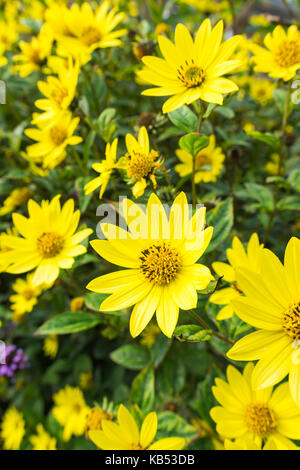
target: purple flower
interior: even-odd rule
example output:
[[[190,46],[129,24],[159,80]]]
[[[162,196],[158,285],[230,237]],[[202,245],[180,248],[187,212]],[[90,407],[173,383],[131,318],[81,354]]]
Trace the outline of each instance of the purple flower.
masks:
[[[19,348],[12,344],[7,346],[5,350],[5,364],[0,365],[0,376],[5,376],[10,378],[13,380],[17,371],[29,367],[29,363],[28,358],[24,353],[23,349]]]

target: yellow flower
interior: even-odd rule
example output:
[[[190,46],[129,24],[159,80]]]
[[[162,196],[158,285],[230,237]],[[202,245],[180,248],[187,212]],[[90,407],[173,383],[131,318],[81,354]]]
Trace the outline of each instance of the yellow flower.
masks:
[[[276,88],[276,84],[271,82],[269,79],[265,79],[256,77],[250,81],[250,87],[249,92],[251,97],[255,100],[263,105],[265,105],[273,96],[273,92]]]
[[[3,441],[3,448],[6,450],[17,450],[19,449],[25,433],[25,424],[22,413],[20,413],[15,407],[7,409],[2,418],[1,429],[1,437]]]
[[[158,154],[155,150],[150,150],[148,133],[144,126],[140,128],[137,141],[131,134],[127,134],[125,140],[126,141],[127,153],[120,160],[118,164],[118,168],[122,168],[126,170],[128,178],[134,182],[132,190],[134,197],[138,198],[143,194],[147,186],[147,178],[151,181],[155,190],[157,185],[154,174],[156,169],[160,166],[159,161],[154,161],[158,158]]]
[[[218,378],[215,379],[216,386],[212,386],[212,391],[215,397],[221,406],[217,406],[211,409],[210,414],[213,420],[217,423],[216,428],[218,433],[227,438],[231,439],[242,438],[254,440],[255,444],[261,448],[262,442],[273,440],[278,447],[288,445],[293,446],[289,439],[300,439],[300,411],[294,402],[289,392],[289,388],[287,383],[280,384],[274,391],[272,387],[265,388],[264,390],[253,390],[253,374],[254,366],[252,363],[248,363],[245,368],[242,375],[237,369],[230,365],[228,366],[226,375],[228,383]]]
[[[262,244],[260,244],[257,234],[255,232],[250,238],[248,243],[247,252],[245,250],[239,238],[235,236],[232,243],[232,248],[227,249],[226,253],[229,264],[221,262],[214,262],[212,266],[216,273],[224,280],[230,284],[230,286],[216,291],[209,297],[209,302],[219,305],[225,305],[219,312],[216,319],[221,320],[233,317],[234,309],[231,303],[233,299],[239,298],[242,294],[242,290],[237,281],[236,272],[236,268],[240,266],[245,267],[253,272],[259,272],[261,265],[261,256],[264,249]]]
[[[258,15],[252,15],[250,18],[249,23],[256,26],[267,27],[270,25],[270,20],[267,18],[266,18],[265,14],[260,14]]]
[[[70,308],[72,312],[80,311],[82,308],[84,304],[84,298],[82,297],[75,297],[77,298],[73,298],[70,302]]]
[[[31,128],[24,131],[25,135],[38,142],[31,145],[26,148],[26,154],[22,154],[23,157],[30,161],[31,160],[35,163],[42,163],[44,168],[53,168],[59,164],[66,156],[66,152],[65,150],[68,145],[76,145],[82,142],[82,138],[73,134],[78,124],[80,119],[79,117],[73,118],[71,112],[65,111],[64,113],[58,116],[59,117],[50,124],[41,122],[41,121],[34,112],[34,118],[33,122],[36,122],[39,127],[38,129]]]
[[[59,345],[59,343],[57,335],[53,334],[51,335],[50,335],[44,339],[43,348],[45,356],[47,356],[53,359],[56,357]]]
[[[38,296],[42,293],[42,286],[36,286],[32,283],[34,274],[27,274],[26,279],[18,278],[12,286],[12,289],[17,293],[9,297],[10,302],[12,303],[11,308],[13,312],[12,320],[17,322],[23,319],[26,313],[31,312],[33,308],[36,304],[38,300]]]
[[[37,434],[29,437],[29,440],[33,447],[32,451],[33,450],[56,450],[56,439],[49,434],[44,428],[42,424],[38,424],[36,428],[37,430]]]
[[[116,138],[111,144],[107,143],[105,151],[105,160],[103,160],[99,163],[92,164],[92,168],[101,175],[95,178],[85,185],[84,189],[86,195],[90,193],[99,187],[100,187],[99,199],[100,197],[101,199],[105,191],[110,178],[112,172],[115,167],[116,169],[116,157],[117,151],[118,139]]]
[[[104,420],[108,420],[112,421],[113,419],[113,415],[99,407],[96,407],[91,409],[86,419],[85,428],[85,434],[88,439],[88,435],[89,431],[102,430],[102,421]]]
[[[12,236],[17,236],[17,230],[14,228],[8,228],[5,232],[1,232],[0,235],[0,255],[4,253],[5,253],[11,249],[10,247],[6,245],[6,241],[7,237]],[[0,264],[0,272],[5,272],[10,263],[9,257],[6,261],[1,261]]]
[[[213,228],[209,227],[204,230],[205,218],[205,208],[201,206],[189,220],[189,208],[185,194],[181,192],[177,197],[171,207],[169,220],[162,204],[156,195],[152,194],[148,201],[146,214],[141,207],[128,199],[123,199],[123,213],[128,225],[129,231],[104,222],[100,227],[108,240],[93,240],[91,244],[95,251],[108,261],[128,269],[110,273],[99,277],[90,282],[87,287],[90,291],[112,294],[101,303],[100,311],[115,311],[134,305],[130,320],[130,332],[133,337],[138,336],[144,329],[150,321],[155,312],[159,327],[166,336],[171,337],[176,326],[180,308],[184,310],[195,308],[197,304],[197,291],[205,288],[213,278],[209,270],[206,266],[196,263],[204,252],[211,239]]]
[[[15,274],[24,273],[36,268],[32,281],[32,285],[39,285],[43,283],[49,284],[55,281],[59,274],[59,269],[70,269],[74,261],[74,257],[86,252],[86,248],[79,243],[92,233],[92,229],[85,229],[79,232],[75,233],[77,227],[79,222],[80,214],[79,210],[74,212],[74,199],[69,199],[61,209],[59,195],[54,197],[51,201],[42,201],[41,206],[31,199],[28,203],[29,219],[18,213],[13,213],[13,221],[15,226],[22,237],[14,236],[6,236],[5,242],[10,249],[9,251],[0,254],[0,264],[10,262],[7,272]]]
[[[265,250],[261,258],[261,268],[260,273],[254,273],[246,268],[238,267],[236,273],[238,283],[247,297],[241,297],[232,301],[234,310],[241,319],[259,330],[240,339],[227,353],[228,357],[235,360],[259,360],[255,367],[252,380],[254,389],[261,389],[276,384],[289,374],[290,391],[295,402],[300,406],[300,282],[300,270],[298,261],[300,256],[300,240],[292,236],[286,248],[283,266],[277,257],[270,250]]]
[[[299,450],[297,446],[287,439],[284,439],[282,435],[280,445],[276,443],[270,438],[262,448],[252,439],[248,438],[243,438],[237,439],[233,441],[226,439],[224,443],[225,450],[256,450],[254,451],[261,450]]]
[[[21,53],[14,56],[13,59],[16,63],[14,67],[14,72],[19,72],[21,77],[25,77],[31,74],[32,72],[40,70],[49,54],[50,54],[53,40],[50,29],[45,25],[44,25],[41,30],[37,37],[33,37],[30,42],[20,41],[19,46],[21,50]]]
[[[280,78],[287,81],[294,77],[300,67],[300,34],[297,26],[293,25],[289,27],[287,33],[280,24],[272,32],[267,34],[264,39],[264,44],[266,48],[253,44],[251,49],[254,54],[253,60],[256,65],[255,65],[254,71],[268,73],[270,77],[276,78]]]
[[[58,48],[75,57],[79,58],[82,65],[91,59],[90,55],[95,49],[119,46],[123,43],[118,38],[126,33],[126,29],[114,30],[117,25],[125,18],[125,13],[119,12],[114,8],[110,9],[110,1],[103,1],[94,12],[88,2],[84,2],[81,6],[75,3],[69,8],[64,5],[57,5],[53,4],[46,12],[46,18],[47,24],[51,27],[54,37],[58,42]],[[63,53],[58,55],[65,55]]]
[[[185,439],[178,437],[171,437],[159,440],[153,443],[157,430],[157,416],[155,412],[149,413],[144,420],[140,431],[134,418],[127,408],[121,404],[118,411],[118,424],[108,420],[102,420],[102,430],[91,430],[88,434],[90,438],[95,444],[99,448],[103,450],[182,450],[185,444]]]
[[[175,32],[175,46],[169,39],[162,35],[158,36],[158,44],[165,59],[148,56],[141,58],[146,67],[138,73],[139,78],[150,84],[153,84],[159,88],[151,88],[142,92],[142,94],[152,96],[163,96],[174,95],[163,104],[163,113],[167,113],[185,104],[189,104],[198,99],[211,103],[223,104],[223,95],[238,90],[237,84],[225,78],[220,78],[225,74],[231,72],[242,63],[238,60],[228,60],[241,38],[235,36],[221,44],[223,32],[223,24],[221,20],[212,30],[210,19],[205,19],[199,28],[194,41],[186,27],[182,24],[177,24]]]
[[[201,181],[206,182],[215,182],[223,167],[223,162],[225,158],[221,148],[216,146],[215,136],[211,135],[209,138],[209,142],[208,146],[198,152],[195,158],[195,167],[196,171],[195,176],[195,182],[197,183]],[[175,165],[175,169],[181,177],[183,177],[193,173],[193,156],[184,149],[177,149],[176,154],[182,163]]]
[[[32,191],[25,187],[21,188],[18,188],[13,190],[9,197],[8,197],[4,200],[3,205],[0,209],[0,216],[6,215],[7,214],[11,212],[17,207],[28,201],[28,199],[33,195]]]
[[[52,410],[52,413],[55,419],[64,427],[63,432],[63,441],[69,441],[72,435],[79,436],[84,433],[87,414],[88,414],[90,409],[85,402],[81,389],[67,385],[67,386],[54,395],[53,398],[55,405]]]
[[[170,30],[170,26],[168,24],[164,23],[160,23],[156,25],[155,30],[155,35],[157,35],[157,36],[165,33],[169,31]]]
[[[279,175],[281,171],[280,166],[280,155],[277,153],[273,153],[270,158],[270,159],[265,166],[266,171],[271,174],[274,175]]]
[[[198,10],[204,13],[214,13],[219,12],[227,8],[228,8],[229,4],[227,0],[221,0],[217,2],[216,1],[212,2],[211,0],[181,0],[181,2],[192,6]]]
[[[91,371],[87,371],[80,374],[79,380],[79,384],[82,389],[87,389],[92,387],[93,383],[93,376]]]
[[[41,114],[35,114],[35,118],[33,119],[32,124],[38,124],[40,121],[43,126],[56,118],[57,114],[67,110],[74,98],[78,79],[79,69],[78,63],[74,63],[70,56],[69,58],[69,66],[66,71],[63,67],[59,72],[58,78],[53,76],[48,76],[46,80],[37,82],[38,88],[45,97],[46,98],[35,101],[35,106],[45,112]]]

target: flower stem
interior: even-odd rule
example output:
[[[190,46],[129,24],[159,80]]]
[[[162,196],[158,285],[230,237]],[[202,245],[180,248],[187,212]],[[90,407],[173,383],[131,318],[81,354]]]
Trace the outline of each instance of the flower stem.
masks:
[[[199,316],[194,310],[189,310],[189,312],[199,323],[205,329],[212,331],[212,335],[217,338],[223,341],[232,346],[235,343],[223,336],[212,330],[211,330],[210,326],[206,323],[206,321]]]

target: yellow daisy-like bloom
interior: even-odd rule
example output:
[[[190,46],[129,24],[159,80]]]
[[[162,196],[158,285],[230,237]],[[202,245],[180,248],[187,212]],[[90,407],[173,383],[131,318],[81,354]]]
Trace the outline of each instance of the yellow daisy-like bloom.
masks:
[[[54,359],[56,357],[58,350],[59,345],[58,336],[54,334],[52,334],[45,338],[43,344],[43,348],[44,354],[52,359]]]
[[[137,74],[146,83],[153,84],[158,88],[151,88],[141,93],[149,96],[163,96],[174,95],[165,102],[162,109],[163,113],[167,113],[185,104],[189,104],[198,99],[211,103],[223,104],[223,94],[238,90],[237,85],[228,79],[221,77],[237,68],[241,64],[239,60],[228,60],[241,38],[235,36],[221,44],[223,32],[223,22],[221,21],[212,29],[210,19],[205,19],[199,28],[194,41],[186,27],[182,24],[177,24],[175,32],[175,45],[163,35],[158,37],[158,43],[164,59],[145,55],[142,60],[146,67]]]
[[[266,18],[265,14],[260,14],[258,15],[252,15],[249,20],[249,23],[256,26],[267,27],[270,25],[270,20],[267,18]]]
[[[284,81],[288,81],[296,75],[297,71],[300,67],[300,33],[296,25],[290,26],[286,33],[281,24],[275,27],[273,32],[266,35],[264,39],[264,44],[266,48],[253,44],[251,49],[254,54],[253,60],[256,65],[255,65],[254,71],[268,73],[270,77],[283,79]]]
[[[95,444],[99,448],[103,450],[180,450],[184,448],[185,443],[185,439],[178,437],[172,437],[161,439],[153,443],[157,430],[157,416],[155,412],[152,412],[147,415],[142,424],[140,431],[134,418],[125,406],[121,404],[118,411],[118,424],[108,420],[101,420],[102,430],[91,430],[88,434],[90,438]]]
[[[91,409],[86,419],[85,430],[85,434],[88,439],[88,435],[89,431],[102,430],[102,424],[103,420],[108,420],[112,421],[113,419],[113,415],[99,407],[96,407]]]
[[[82,392],[79,388],[67,385],[67,386],[54,395],[53,398],[55,405],[52,410],[52,413],[56,420],[64,427],[63,432],[63,441],[69,441],[72,435],[79,436],[83,434],[85,429],[86,418],[90,409],[85,402]]]
[[[211,135],[209,138],[209,142],[208,146],[198,152],[195,158],[195,184],[201,181],[206,182],[215,182],[223,167],[223,162],[225,158],[221,148],[216,146],[215,136]],[[175,169],[181,177],[183,177],[193,173],[193,155],[183,149],[177,149],[176,154],[182,163],[175,165]]]
[[[40,122],[44,124],[54,120],[57,114],[67,110],[74,98],[78,79],[79,69],[78,63],[74,63],[70,56],[69,59],[69,66],[66,71],[64,68],[60,70],[58,78],[53,76],[48,76],[46,80],[37,82],[38,88],[45,97],[46,98],[35,101],[35,106],[45,112],[41,114],[35,114],[35,118],[33,119],[32,124],[37,124]]]
[[[277,153],[273,153],[270,157],[270,161],[267,162],[265,166],[265,170],[269,173],[273,175],[280,175],[278,174],[282,173],[282,169],[280,167],[280,155]]]
[[[135,181],[135,183],[132,189],[133,195],[137,198],[143,194],[147,186],[147,179],[150,179],[155,190],[157,185],[154,174],[155,170],[160,167],[160,161],[154,161],[158,158],[158,154],[155,150],[150,150],[149,137],[146,129],[143,125],[139,131],[137,140],[131,134],[127,134],[125,140],[126,142],[127,152],[123,158],[121,158],[118,164],[118,168],[122,168],[126,170],[128,179]]]
[[[197,290],[205,289],[213,278],[209,270],[206,266],[196,263],[204,252],[211,239],[213,228],[209,227],[204,230],[205,218],[205,207],[199,208],[190,220],[188,213],[189,209],[185,195],[182,191],[177,197],[170,210],[169,220],[162,204],[154,193],[149,197],[146,214],[140,206],[127,199],[123,199],[123,211],[129,231],[106,223],[101,224],[101,229],[108,240],[94,240],[90,243],[97,253],[111,263],[127,268],[127,269],[110,273],[99,277],[90,282],[87,287],[90,291],[112,294],[100,304],[100,311],[115,311],[134,305],[130,320],[130,332],[133,337],[138,336],[150,321],[155,312],[159,327],[166,336],[171,337],[176,326],[180,308],[184,310],[195,308],[197,304]]]
[[[45,24],[41,30],[37,37],[32,38],[31,42],[20,41],[19,46],[21,50],[21,53],[14,56],[13,59],[15,63],[14,68],[13,67],[14,72],[18,72],[21,77],[25,77],[31,74],[32,72],[40,70],[51,51],[53,39],[50,29]]]
[[[84,298],[82,297],[75,297],[77,298],[73,298],[70,302],[70,308],[72,312],[80,311],[82,308],[84,304]]]
[[[29,440],[33,447],[32,451],[33,450],[56,450],[56,439],[49,434],[44,428],[42,424],[38,424],[36,428],[37,432],[37,434],[29,437]]]
[[[273,92],[276,88],[276,84],[271,82],[269,79],[264,79],[256,77],[251,79],[250,84],[249,92],[251,97],[255,100],[263,105],[265,105],[273,96]]]
[[[2,419],[1,428],[1,437],[3,441],[3,449],[8,450],[17,450],[19,449],[25,433],[25,424],[22,413],[21,413],[15,408],[9,408],[4,414]]]
[[[214,13],[219,12],[229,7],[229,4],[227,0],[221,0],[217,2],[216,1],[212,2],[211,0],[181,0],[181,2],[192,6],[198,10],[205,13]]]
[[[79,210],[74,212],[74,199],[69,199],[61,208],[59,195],[54,197],[51,201],[42,201],[41,206],[31,199],[28,203],[29,219],[18,213],[13,213],[13,220],[14,224],[21,236],[6,236],[5,242],[10,250],[0,254],[0,264],[10,262],[7,272],[14,274],[27,272],[36,268],[32,281],[32,285],[39,285],[43,283],[49,284],[55,281],[59,275],[59,269],[70,269],[74,261],[74,257],[82,254],[86,252],[86,248],[80,243],[92,233],[92,229],[85,229],[75,233],[79,222],[80,214]]]
[[[86,195],[89,194],[99,187],[100,189],[99,198],[102,198],[108,184],[113,169],[117,168],[116,163],[117,148],[118,142],[117,137],[111,144],[107,143],[105,151],[105,159],[99,163],[92,164],[92,168],[100,174],[100,175],[89,182],[85,185],[84,189]]]
[[[42,163],[44,168],[53,168],[59,164],[66,156],[66,152],[65,150],[68,145],[76,145],[82,142],[82,138],[73,134],[80,120],[80,117],[73,118],[70,112],[66,111],[49,125],[40,121],[40,120],[35,113],[33,122],[37,123],[39,127],[38,129],[31,128],[24,131],[25,135],[38,142],[31,145],[26,148],[26,154],[21,154],[26,160],[31,160],[35,163]]]
[[[278,258],[269,250],[265,250],[261,256],[261,268],[260,273],[255,273],[245,268],[239,267],[236,272],[237,276],[237,281],[246,296],[232,301],[234,310],[241,319],[259,330],[240,339],[227,353],[228,357],[235,360],[259,360],[255,367],[252,380],[254,389],[261,389],[276,384],[289,374],[289,383],[292,396],[296,403],[300,406],[300,271],[299,267],[300,247],[300,240],[292,236],[286,248],[283,266]]]
[[[234,309],[231,303],[232,300],[238,298],[242,295],[242,290],[237,281],[236,273],[236,269],[239,265],[245,267],[255,273],[260,271],[261,263],[261,256],[264,249],[262,244],[260,244],[257,234],[255,233],[250,237],[247,248],[247,252],[244,248],[243,245],[237,236],[233,237],[232,248],[226,249],[226,253],[229,264],[221,262],[214,262],[212,266],[215,272],[224,280],[231,284],[230,286],[216,291],[209,297],[209,302],[219,305],[225,305],[219,312],[216,318],[222,320],[233,317]]]
[[[217,432],[226,438],[233,439],[252,439],[261,449],[262,443],[268,443],[271,439],[279,448],[281,445],[293,447],[295,445],[288,439],[299,439],[300,435],[300,411],[294,402],[289,392],[289,388],[287,383],[280,384],[273,392],[273,387],[268,387],[263,390],[253,390],[253,375],[254,365],[248,362],[242,374],[233,366],[229,365],[226,372],[228,383],[218,378],[215,379],[216,386],[212,386],[212,391],[215,397],[221,406],[217,406],[210,410],[210,414],[212,418],[217,424],[216,426]]]
[[[103,1],[94,12],[88,2],[84,2],[81,6],[75,3],[68,9],[65,5],[53,5],[46,13],[47,24],[51,27],[54,36],[58,43],[58,47],[62,49],[74,57],[78,57],[82,65],[92,58],[90,55],[95,49],[120,46],[122,43],[119,38],[126,33],[126,29],[115,30],[115,28],[125,17],[124,12],[118,12],[116,8],[110,9],[110,1]]]
[[[24,317],[26,313],[31,312],[33,308],[36,304],[38,300],[38,296],[42,293],[43,286],[37,286],[32,283],[34,274],[27,274],[26,279],[18,278],[12,286],[12,288],[16,293],[8,298],[12,304],[10,308],[13,312],[13,321],[17,322],[21,321]]]
[[[4,200],[3,205],[0,209],[0,216],[6,215],[7,214],[11,212],[17,207],[28,201],[28,199],[33,195],[32,191],[25,187],[21,188],[18,188],[12,191],[12,193]]]
[[[237,439],[234,441],[228,440],[230,439],[225,439],[224,444],[225,450],[256,450],[254,451],[261,450],[300,450],[297,446],[287,439],[285,440],[282,436],[281,438],[280,447],[270,438],[262,448],[253,440],[249,438]]]

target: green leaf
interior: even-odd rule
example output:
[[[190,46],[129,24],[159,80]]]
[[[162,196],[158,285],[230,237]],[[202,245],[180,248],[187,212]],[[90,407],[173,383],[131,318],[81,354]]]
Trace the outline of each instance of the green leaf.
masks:
[[[215,111],[217,113],[228,119],[230,119],[234,118],[235,114],[233,110],[230,108],[226,106],[218,106]]]
[[[114,351],[110,355],[111,359],[116,363],[125,367],[132,370],[140,370],[148,364],[150,360],[150,355],[148,351],[135,344],[129,344],[122,346]]]
[[[132,383],[131,391],[130,396],[131,401],[138,405],[140,407],[144,414],[146,414],[150,412],[153,406],[155,397],[154,381],[154,373],[153,364],[151,363],[143,369],[135,378]]]
[[[300,192],[300,169],[298,168],[294,168],[290,173],[288,177],[288,181],[292,188],[297,191]]]
[[[191,155],[196,156],[199,151],[208,146],[209,142],[209,138],[208,137],[204,135],[200,135],[197,133],[189,133],[181,138],[179,141],[179,146],[183,149],[190,153]]]
[[[43,335],[58,334],[56,335],[69,334],[74,333],[92,328],[102,322],[102,318],[92,313],[84,312],[66,312],[57,315],[51,318],[44,323],[35,333],[35,335]]]
[[[300,209],[300,196],[294,195],[290,195],[292,196],[287,196],[281,199],[277,204],[277,209],[280,210],[284,211],[285,210],[292,210],[299,211]]]
[[[189,440],[196,436],[196,431],[195,427],[189,424],[185,419],[178,415],[170,411],[165,411],[158,414],[158,433],[157,437],[158,439],[162,437],[170,436],[174,436],[183,437]]]
[[[257,131],[251,131],[253,132],[249,132],[246,134],[257,140],[263,142],[268,145],[272,147],[274,149],[278,149],[280,145],[280,141],[270,133],[261,133]]]
[[[228,198],[228,199],[222,202],[216,207],[212,210],[207,213],[207,224],[214,227],[212,238],[206,250],[206,254],[216,249],[227,237],[230,233],[233,223],[233,207],[232,198]]]
[[[114,108],[106,108],[94,122],[94,124],[98,131],[101,136],[105,142],[109,142],[111,140],[112,136],[116,129],[116,121],[115,123],[116,109]]]
[[[185,132],[189,132],[196,131],[198,126],[198,119],[197,117],[194,113],[189,107],[185,105],[181,107],[168,113],[168,116],[171,121],[177,128],[181,129]]]
[[[152,360],[153,359],[155,369],[162,362],[172,344],[172,339],[168,338],[163,334],[159,334],[155,342],[152,346],[150,352]]]
[[[259,202],[259,206],[269,212],[273,210],[274,206],[274,201],[272,192],[269,187],[268,187],[254,183],[246,183],[245,186],[250,197],[251,198]]]
[[[210,340],[212,335],[212,331],[210,330],[205,330],[200,326],[192,324],[190,325],[185,325],[179,326],[175,329],[174,334],[174,335],[178,340],[182,342],[186,341],[191,342],[198,342]]]
[[[173,357],[168,357],[161,365],[157,370],[156,376],[157,388],[162,396],[166,398],[171,398],[175,392],[179,393],[183,388],[186,384],[186,369],[184,364],[182,360],[178,357],[175,362]]]

